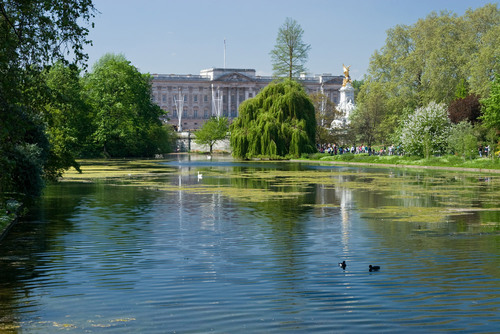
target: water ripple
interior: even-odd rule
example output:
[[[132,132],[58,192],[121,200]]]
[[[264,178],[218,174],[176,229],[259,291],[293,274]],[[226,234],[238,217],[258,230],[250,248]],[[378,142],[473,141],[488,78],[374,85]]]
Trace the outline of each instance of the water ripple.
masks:
[[[411,223],[398,222],[397,226],[386,223],[367,221],[355,208],[330,210],[323,214],[292,202],[238,205],[226,198],[203,194],[169,193],[101,185],[67,197],[74,205],[67,209],[49,202],[40,215],[15,227],[2,247],[0,279],[0,331],[19,323],[25,333],[50,333],[56,331],[124,333],[129,332],[166,333],[297,332],[310,333],[409,332],[424,333],[438,331],[495,332],[499,326],[500,284],[497,238],[495,234],[457,238],[443,230],[416,236]],[[382,265],[379,272],[368,272],[368,264]],[[343,271],[336,263],[347,260],[347,268]],[[57,185],[60,192],[68,185]]]

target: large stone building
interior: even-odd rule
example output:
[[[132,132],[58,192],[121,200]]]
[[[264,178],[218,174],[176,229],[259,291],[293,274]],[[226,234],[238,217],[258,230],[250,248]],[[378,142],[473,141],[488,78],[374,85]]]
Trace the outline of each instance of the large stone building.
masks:
[[[273,80],[273,77],[263,76],[257,76],[255,69],[231,69],[211,68],[213,69],[202,70],[199,75],[153,74],[152,88],[153,100],[164,110],[169,111],[167,121],[181,130],[192,130],[200,128],[203,123],[212,116],[220,115],[228,117],[230,121],[238,115],[238,107],[244,101],[253,97]],[[330,74],[310,76],[303,75],[299,79],[308,93],[322,92],[336,105],[339,101],[339,90],[342,86],[344,76],[334,76]],[[183,111],[179,115],[179,110]]]

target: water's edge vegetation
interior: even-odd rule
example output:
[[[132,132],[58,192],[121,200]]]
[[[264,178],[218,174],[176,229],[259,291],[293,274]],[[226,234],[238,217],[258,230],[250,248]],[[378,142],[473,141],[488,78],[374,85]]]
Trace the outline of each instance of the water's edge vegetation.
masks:
[[[318,154],[305,155],[300,159],[290,161],[308,161],[313,162],[349,165],[370,166],[397,168],[412,168],[435,169],[455,171],[494,173],[500,173],[500,160],[486,157],[473,159],[464,159],[458,156],[450,155],[436,157],[424,158],[414,156],[384,155],[353,154],[331,155],[324,153],[316,153]]]
[[[0,202],[0,241],[7,235],[10,229],[17,221],[20,216],[21,216],[25,209],[24,205],[20,202],[11,199],[6,201],[4,205]]]

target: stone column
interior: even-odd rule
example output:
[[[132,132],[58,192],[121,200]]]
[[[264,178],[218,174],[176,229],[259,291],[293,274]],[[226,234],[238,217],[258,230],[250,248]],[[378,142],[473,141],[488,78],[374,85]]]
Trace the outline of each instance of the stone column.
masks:
[[[227,109],[228,115],[227,117],[229,118],[231,114],[231,91],[232,91],[231,87],[228,87],[228,105]]]

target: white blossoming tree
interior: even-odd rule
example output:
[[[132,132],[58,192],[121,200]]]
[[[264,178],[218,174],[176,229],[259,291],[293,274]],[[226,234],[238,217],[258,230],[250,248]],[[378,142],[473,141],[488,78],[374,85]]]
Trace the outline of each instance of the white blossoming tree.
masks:
[[[447,140],[450,129],[450,122],[448,118],[446,106],[444,103],[438,104],[434,102],[430,102],[427,106],[418,108],[411,114],[407,118],[403,123],[401,130],[400,141],[403,148],[406,154],[420,156],[428,158],[432,155],[445,153],[447,146]]]

